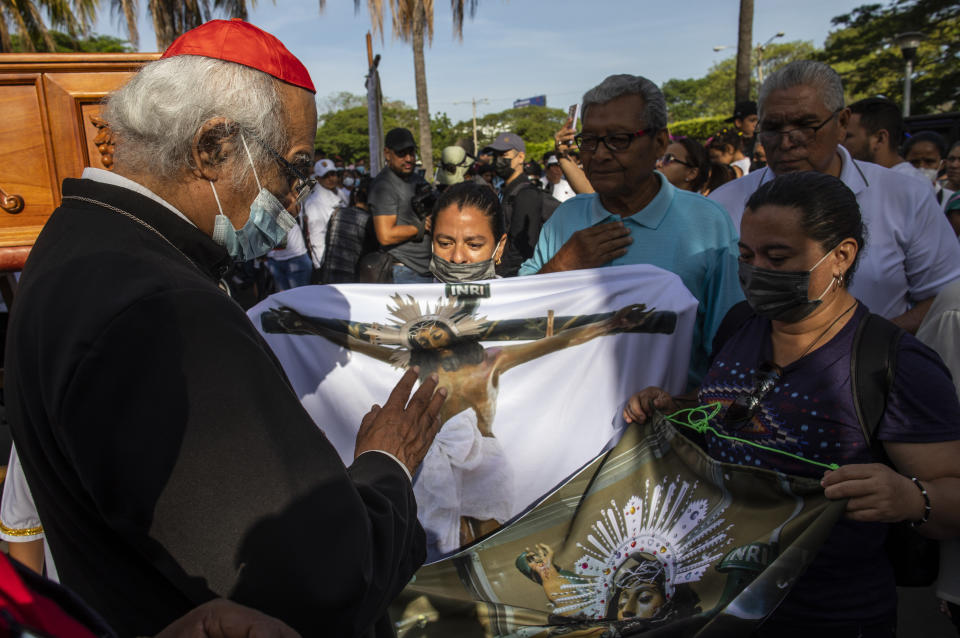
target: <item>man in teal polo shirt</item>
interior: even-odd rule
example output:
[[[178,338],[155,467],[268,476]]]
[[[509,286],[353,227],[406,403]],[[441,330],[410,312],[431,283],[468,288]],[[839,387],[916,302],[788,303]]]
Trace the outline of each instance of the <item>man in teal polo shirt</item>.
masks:
[[[689,378],[693,387],[705,373],[713,337],[722,319],[732,305],[743,299],[737,276],[737,236],[726,210],[700,195],[675,189],[655,168],[656,160],[663,155],[669,142],[664,96],[654,83],[640,76],[612,75],[583,96],[583,128],[577,139],[586,175],[596,192],[580,195],[563,203],[543,227],[533,257],[522,264],[519,274],[524,275],[637,263],[650,264],[677,274],[700,303],[695,330]]]

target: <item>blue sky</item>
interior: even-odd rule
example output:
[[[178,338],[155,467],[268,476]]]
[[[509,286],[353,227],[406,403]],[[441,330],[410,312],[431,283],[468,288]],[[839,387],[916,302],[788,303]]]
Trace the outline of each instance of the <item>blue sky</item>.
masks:
[[[475,19],[466,19],[462,43],[453,37],[450,4],[444,0],[435,0],[435,34],[433,44],[425,53],[431,114],[443,110],[455,121],[470,118],[470,98],[487,99],[489,103],[477,105],[479,114],[510,108],[513,100],[546,93],[548,105],[564,109],[610,73],[641,74],[660,84],[669,79],[703,76],[712,63],[735,54],[735,47],[715,54],[714,45],[736,45],[739,0],[692,0],[669,2],[658,0],[480,0]],[[363,93],[367,63],[364,37],[370,23],[365,7],[355,15],[352,0],[329,0],[322,15],[316,2],[307,0],[260,0],[250,14],[250,21],[280,38],[308,67],[320,97],[341,91]],[[831,18],[862,4],[867,0],[755,0],[754,42],[762,42],[779,31],[786,33],[780,41],[809,40],[820,46],[829,31]],[[382,55],[380,70],[384,96],[416,104],[411,45],[392,39],[387,15],[385,40],[374,39],[374,52]],[[144,10],[140,20],[141,51],[156,51],[151,22]],[[97,26],[97,32],[123,35],[116,21],[105,16]]]

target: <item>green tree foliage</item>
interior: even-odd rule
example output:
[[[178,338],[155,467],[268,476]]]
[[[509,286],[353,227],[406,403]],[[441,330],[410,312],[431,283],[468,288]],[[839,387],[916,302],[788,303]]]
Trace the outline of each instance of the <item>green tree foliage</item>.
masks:
[[[736,57],[730,57],[714,64],[703,78],[673,79],[669,80],[661,87],[667,102],[668,117],[671,122],[718,116],[728,117],[733,112],[734,100],[734,87],[736,72]],[[793,60],[811,58],[816,50],[810,41],[796,41],[785,43],[768,45],[763,52],[762,68],[765,76]],[[756,75],[757,53],[754,49],[751,67]],[[751,98],[756,99],[757,87],[755,81],[751,85]]]
[[[702,143],[707,139],[719,131],[726,125],[725,120],[726,116],[716,116],[712,117],[705,117],[671,122],[669,126],[669,131],[672,136],[679,137],[689,137]]]
[[[917,52],[911,104],[913,113],[939,112],[956,109],[960,99],[960,4],[953,0],[896,0],[889,5],[869,4],[858,7],[851,12],[834,18],[831,23],[838,28],[829,34],[820,58],[838,71],[843,78],[846,92],[853,99],[881,94],[899,103],[903,98],[903,78],[905,62],[895,40],[896,34],[912,31],[923,32],[924,38]]]
[[[130,52],[134,50],[126,40],[107,35],[92,34],[86,37],[78,38],[62,32],[50,30],[50,34],[55,45],[55,53],[72,53],[76,52],[91,53],[118,53]],[[13,34],[12,39],[12,52],[27,52],[22,37],[18,34]]]
[[[549,141],[552,146],[554,135],[565,123],[567,116],[565,110],[541,106],[527,106],[525,107],[508,109],[500,112],[488,114],[477,120],[478,134],[478,143],[482,147],[492,142],[500,132],[511,132],[521,137],[527,145]],[[472,122],[468,120],[459,124],[455,127],[458,132],[463,131],[463,137],[472,139]]]
[[[57,45],[48,26],[64,29],[73,36],[86,35],[94,21],[99,0],[0,0],[0,52],[13,52],[13,36],[18,36],[19,50],[25,52],[52,52],[57,50]]]
[[[368,117],[365,98],[344,91],[321,100],[324,105],[339,105],[347,107],[321,113],[316,139],[316,146],[331,155],[338,155],[349,160],[365,159],[369,158],[368,137]],[[383,103],[382,111],[384,132],[396,127],[406,128],[412,132],[417,130],[417,110],[401,101],[387,101]],[[431,134],[436,139],[449,139],[453,126],[448,116],[443,113],[437,113],[431,120]],[[435,159],[439,160],[441,145],[435,153]]]
[[[319,126],[315,144],[327,153],[351,159],[368,158],[367,108],[363,96],[342,92],[319,99]],[[553,135],[564,123],[567,114],[562,110],[543,107],[531,106],[488,114],[477,119],[478,139],[481,148],[493,141],[498,133],[510,131],[523,138],[528,147],[528,157],[539,160],[540,155],[531,155],[530,150],[553,148]],[[444,113],[437,113],[430,120],[431,137],[434,141],[434,160],[438,162],[442,148],[459,143],[469,150],[472,146],[472,119],[455,123]],[[418,123],[417,110],[403,102],[386,100],[383,106],[384,132],[396,127],[403,127],[415,132]]]

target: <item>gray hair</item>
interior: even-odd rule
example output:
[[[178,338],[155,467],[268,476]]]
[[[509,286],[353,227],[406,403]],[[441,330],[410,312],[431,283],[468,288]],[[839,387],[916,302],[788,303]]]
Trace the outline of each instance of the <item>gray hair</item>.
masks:
[[[105,118],[116,137],[116,163],[137,172],[148,172],[162,178],[171,179],[193,165],[191,149],[196,132],[211,118],[223,117],[236,125],[246,141],[259,175],[275,161],[253,137],[258,137],[282,154],[287,147],[288,139],[282,115],[282,104],[275,80],[265,73],[239,64],[194,55],[183,55],[151,62],[122,87],[105,98]],[[248,179],[251,167],[244,150],[227,159],[234,164],[233,181],[237,186]]]
[[[659,130],[667,127],[667,114],[665,98],[660,89],[651,81],[644,77],[625,74],[609,75],[604,81],[584,94],[582,106],[582,117],[586,115],[588,106],[595,104],[604,104],[616,98],[627,95],[640,95],[644,102],[643,119],[647,126]]]
[[[784,90],[803,85],[815,88],[825,107],[832,112],[844,108],[845,104],[842,81],[839,75],[829,66],[821,62],[810,60],[798,60],[785,65],[767,77],[760,89],[758,97],[759,114],[762,118],[764,104],[770,93],[780,90]]]

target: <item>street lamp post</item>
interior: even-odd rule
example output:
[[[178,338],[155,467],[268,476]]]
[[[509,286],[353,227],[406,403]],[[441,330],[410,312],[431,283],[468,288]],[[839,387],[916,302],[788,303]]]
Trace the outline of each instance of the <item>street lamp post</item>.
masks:
[[[784,36],[785,32],[778,32],[762,44],[758,44],[755,49],[757,59],[756,63],[757,67],[758,88],[763,82],[763,72],[762,68],[763,56],[765,49],[773,40]],[[726,49],[733,48],[732,45],[717,45],[712,48],[715,53]]]
[[[471,101],[472,105],[472,117],[473,139],[474,157],[476,157],[478,150],[478,142],[476,120],[477,110],[477,104],[489,104],[489,100],[485,98],[478,100],[474,97]],[[464,104],[463,100],[462,101],[454,102],[454,104]]]
[[[758,88],[763,84],[763,71],[762,66],[763,60],[763,56],[765,49],[773,40],[784,36],[785,32],[778,32],[762,44],[756,47],[757,57],[757,66]]]
[[[916,58],[916,53],[923,36],[921,32],[905,32],[896,36],[895,42],[899,47],[906,63],[904,83],[903,116],[907,118],[910,114],[911,90],[911,85],[913,69],[913,63]]]

